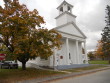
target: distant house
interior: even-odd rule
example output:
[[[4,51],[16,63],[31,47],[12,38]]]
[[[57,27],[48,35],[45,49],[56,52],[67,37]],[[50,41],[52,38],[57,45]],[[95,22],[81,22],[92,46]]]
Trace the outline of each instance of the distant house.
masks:
[[[51,67],[65,65],[80,64],[88,64],[88,60],[86,50],[86,36],[84,34],[79,28],[76,24],[76,16],[72,14],[72,11],[73,5],[72,5],[65,1],[63,1],[57,8],[58,12],[59,10],[59,15],[55,18],[56,20],[56,26],[58,26],[53,29],[57,30],[62,36],[62,39],[61,40],[63,43],[61,50],[56,50],[55,48],[54,53],[54,54],[47,59],[48,60],[42,59],[39,57],[35,60],[32,60],[28,62],[28,65],[32,66],[32,64],[34,64],[42,66],[47,66]],[[82,53],[82,44],[84,49],[85,52]],[[83,62],[85,61],[85,63]]]

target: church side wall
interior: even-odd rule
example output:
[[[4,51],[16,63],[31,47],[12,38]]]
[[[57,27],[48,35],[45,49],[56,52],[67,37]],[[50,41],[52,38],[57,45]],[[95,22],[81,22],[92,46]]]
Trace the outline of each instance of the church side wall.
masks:
[[[39,65],[42,66],[50,66],[50,59],[46,60],[44,59],[40,59]]]
[[[39,65],[40,59],[38,56],[35,60],[30,60],[26,63],[26,67],[33,67],[33,65],[37,65],[35,66]],[[19,66],[22,66],[22,63],[18,61]]]
[[[41,57],[38,57],[34,60],[30,60],[26,63],[26,67],[34,67],[35,68],[39,66],[50,66],[50,59],[48,57],[48,60],[42,59],[39,58]],[[23,65],[21,63],[21,62],[18,61],[19,66]]]

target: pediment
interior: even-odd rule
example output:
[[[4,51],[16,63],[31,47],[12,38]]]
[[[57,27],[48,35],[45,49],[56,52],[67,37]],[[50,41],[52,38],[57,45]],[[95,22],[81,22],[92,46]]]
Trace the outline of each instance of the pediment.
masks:
[[[73,35],[79,37],[86,38],[86,37],[82,31],[77,27],[75,23],[71,22],[66,24],[65,24],[61,26],[55,28],[57,31],[62,32]]]

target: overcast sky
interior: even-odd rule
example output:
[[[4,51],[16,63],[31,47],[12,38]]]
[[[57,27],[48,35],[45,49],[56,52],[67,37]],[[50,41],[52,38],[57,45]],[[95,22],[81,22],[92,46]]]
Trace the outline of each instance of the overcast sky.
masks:
[[[66,0],[69,3],[74,6],[73,11],[72,9],[73,13],[73,14],[77,16],[76,21],[77,25],[83,32],[87,37],[87,49],[88,51],[95,50],[97,43],[97,41],[101,39],[101,34],[102,30],[105,26],[106,25],[104,19],[105,21],[105,14],[106,16],[105,11],[106,5],[110,5],[110,0]],[[56,27],[56,20],[54,18],[58,16],[58,12],[56,8],[61,4],[64,0],[20,0],[21,5],[22,3],[26,4],[29,9],[31,10],[36,9],[38,10],[40,15],[43,16],[46,23],[45,27],[47,27],[49,29]],[[3,5],[3,0],[0,0],[0,5]]]

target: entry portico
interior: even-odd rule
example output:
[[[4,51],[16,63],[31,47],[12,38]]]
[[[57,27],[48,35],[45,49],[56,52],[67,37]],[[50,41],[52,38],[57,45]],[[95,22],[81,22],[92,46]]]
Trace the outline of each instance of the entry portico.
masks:
[[[60,50],[55,50],[54,53],[53,57],[55,57],[52,59],[55,59],[52,64],[52,60],[51,62],[52,58],[50,61],[50,66],[54,65],[55,66],[65,65],[80,64],[84,64],[84,62],[85,60],[87,64],[88,63],[86,51],[86,38],[83,34],[84,38],[82,37],[78,37],[80,36],[75,35],[60,31],[61,30],[57,30],[60,28],[55,28],[62,36],[61,42],[62,41],[63,42],[62,46]],[[82,48],[84,48],[85,52],[83,55],[82,51]]]

